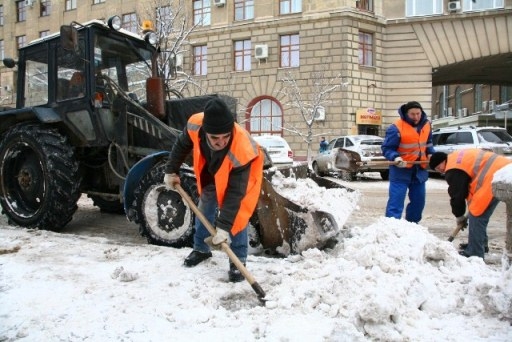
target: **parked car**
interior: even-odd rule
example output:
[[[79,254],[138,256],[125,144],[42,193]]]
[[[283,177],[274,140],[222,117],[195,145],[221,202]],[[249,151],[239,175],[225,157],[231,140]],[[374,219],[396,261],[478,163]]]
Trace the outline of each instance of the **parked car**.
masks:
[[[436,151],[441,152],[450,153],[456,150],[468,148],[479,148],[491,151],[512,158],[512,136],[508,134],[505,128],[499,127],[486,127],[464,126],[459,126],[455,127],[448,127],[436,129],[432,132],[433,138],[433,144]]]
[[[444,152],[448,154],[459,149],[472,148],[479,148],[512,158],[512,136],[509,135],[505,128],[498,127],[455,126],[457,127],[446,127],[434,129],[432,134],[434,149],[438,152]],[[429,172],[434,175],[439,175],[438,172],[429,169]]]
[[[263,136],[253,136],[254,139],[262,146],[266,149],[273,163],[278,166],[285,164],[293,164],[293,152],[288,144],[285,139],[279,136],[269,135],[265,135]]]
[[[386,161],[382,154],[381,146],[384,139],[381,137],[373,135],[349,135],[336,138],[330,141],[326,151],[313,158],[312,165],[313,170],[317,175],[321,176],[329,174],[336,174],[347,180],[354,180],[358,173],[371,172],[379,172],[383,180],[389,179],[389,165],[372,165],[371,162],[382,161]],[[339,169],[335,166],[336,158],[340,148],[357,152],[360,156],[362,162],[366,162],[369,164],[359,166],[358,171]]]

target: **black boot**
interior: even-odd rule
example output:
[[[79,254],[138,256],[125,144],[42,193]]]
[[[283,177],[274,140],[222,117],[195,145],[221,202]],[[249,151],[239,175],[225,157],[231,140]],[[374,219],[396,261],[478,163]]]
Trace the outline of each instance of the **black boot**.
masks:
[[[212,257],[212,253],[210,252],[205,253],[194,250],[187,256],[187,257],[184,261],[184,266],[188,267],[192,267],[211,257]]]
[[[230,267],[230,268],[228,272],[229,281],[232,282],[240,282],[244,280],[244,276],[242,274],[232,262],[229,263]],[[243,265],[245,266],[245,262]]]
[[[465,250],[467,248],[468,244],[469,243],[460,243],[459,245],[459,249],[461,250]],[[487,244],[486,244],[484,248],[484,252],[487,253],[489,252],[489,248]]]

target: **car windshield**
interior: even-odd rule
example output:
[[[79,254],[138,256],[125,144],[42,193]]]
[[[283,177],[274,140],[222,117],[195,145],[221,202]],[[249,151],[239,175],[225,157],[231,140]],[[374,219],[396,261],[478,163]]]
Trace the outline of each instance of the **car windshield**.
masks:
[[[484,142],[499,143],[508,142],[512,142],[512,136],[509,135],[506,131],[502,130],[489,130],[483,131],[483,130],[478,132],[479,140]]]

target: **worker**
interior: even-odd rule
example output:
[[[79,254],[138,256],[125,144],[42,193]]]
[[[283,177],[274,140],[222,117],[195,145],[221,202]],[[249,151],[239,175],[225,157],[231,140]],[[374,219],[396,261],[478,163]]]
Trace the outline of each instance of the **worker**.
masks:
[[[512,163],[512,160],[500,155],[480,149],[462,149],[451,153],[437,152],[431,156],[429,164],[430,168],[445,175],[445,179],[448,185],[448,193],[450,197],[450,204],[452,212],[456,218],[456,224],[463,226],[467,224],[469,229],[467,246],[458,253],[466,257],[475,256],[483,258],[488,241],[487,232],[487,227],[489,220],[499,201],[493,196],[492,187],[492,182],[495,172],[508,164]],[[466,205],[468,212],[466,216]]]
[[[404,207],[405,197],[408,191],[409,200],[405,212],[405,219],[410,222],[418,223],[421,219],[426,197],[426,188],[425,184],[428,179],[428,158],[435,152],[433,147],[431,126],[426,114],[419,103],[415,101],[411,101],[400,106],[398,110],[399,118],[387,128],[385,138],[381,147],[383,154],[386,159],[395,163],[389,167],[389,196],[386,208],[385,216],[394,218],[401,219]],[[413,164],[414,161],[425,162],[421,164]]]
[[[186,126],[174,145],[167,161],[164,181],[167,186],[171,188],[180,183],[179,170],[188,155],[192,151],[194,172],[196,176],[199,195],[199,209],[215,228],[216,234],[212,237],[201,221],[196,216],[193,250],[184,261],[185,267],[193,267],[212,256],[211,248],[218,249],[224,241],[228,243],[236,256],[245,266],[248,252],[248,230],[249,220],[257,204],[261,189],[264,157],[259,145],[253,140],[248,132],[234,121],[233,115],[224,101],[218,97],[207,102],[203,113],[195,114],[190,117]],[[231,261],[228,272],[229,282],[241,282],[245,278]]]

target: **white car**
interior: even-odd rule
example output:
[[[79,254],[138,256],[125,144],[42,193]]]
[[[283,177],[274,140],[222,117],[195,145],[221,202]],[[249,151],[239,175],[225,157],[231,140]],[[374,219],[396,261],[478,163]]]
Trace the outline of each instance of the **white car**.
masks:
[[[373,135],[349,135],[336,138],[330,141],[326,151],[319,154],[313,158],[312,165],[313,171],[319,176],[323,176],[332,173],[336,174],[349,181],[354,180],[358,173],[371,172],[379,172],[383,180],[389,180],[389,164],[372,165],[371,162],[386,162],[386,159],[383,157],[381,148],[384,138]],[[368,164],[361,165],[357,170],[350,170],[337,169],[336,164],[339,153],[344,154],[340,149],[341,148],[355,152],[359,155],[362,162],[367,162]]]
[[[279,136],[267,135],[263,136],[253,136],[254,139],[262,146],[266,149],[273,163],[277,165],[282,164],[293,164],[293,153],[291,149],[285,139]]]

